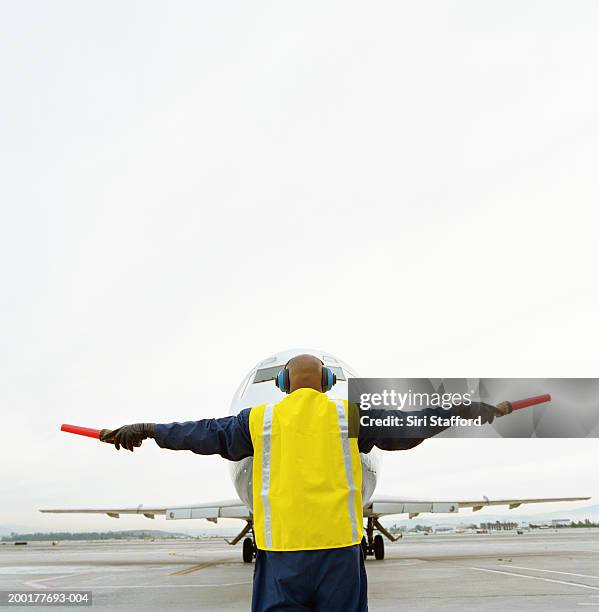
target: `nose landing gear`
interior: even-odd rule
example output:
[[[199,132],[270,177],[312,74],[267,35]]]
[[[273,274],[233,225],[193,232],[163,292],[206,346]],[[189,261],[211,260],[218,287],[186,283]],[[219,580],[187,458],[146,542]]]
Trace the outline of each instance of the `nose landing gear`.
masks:
[[[225,540],[229,545],[234,545],[243,539],[242,550],[242,558],[245,563],[251,563],[256,556],[256,549],[253,528],[253,524],[251,520],[247,520],[245,527],[241,531],[233,540]]]
[[[397,541],[401,536],[394,536],[386,529],[381,525],[377,518],[369,517],[367,520],[367,524],[365,530],[365,535],[362,540],[361,544],[364,557],[374,556],[376,560],[380,560],[384,559],[385,553],[384,541],[382,534],[386,536],[391,541]],[[374,534],[375,527],[380,533],[375,535]]]
[[[247,537],[243,540],[242,551],[242,558],[245,563],[251,563],[256,555],[256,548],[252,537]]]

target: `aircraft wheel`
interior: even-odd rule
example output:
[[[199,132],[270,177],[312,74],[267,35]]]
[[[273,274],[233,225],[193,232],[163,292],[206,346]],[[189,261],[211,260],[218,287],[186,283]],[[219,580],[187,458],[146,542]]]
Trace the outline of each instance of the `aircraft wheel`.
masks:
[[[368,547],[367,542],[365,537],[363,537],[361,541],[361,547],[364,559],[366,559],[368,555]]]
[[[243,541],[242,555],[244,563],[252,563],[254,556],[254,546],[252,538],[245,538]]]
[[[373,546],[375,559],[380,560],[384,559],[384,541],[382,535],[378,534],[374,537]]]

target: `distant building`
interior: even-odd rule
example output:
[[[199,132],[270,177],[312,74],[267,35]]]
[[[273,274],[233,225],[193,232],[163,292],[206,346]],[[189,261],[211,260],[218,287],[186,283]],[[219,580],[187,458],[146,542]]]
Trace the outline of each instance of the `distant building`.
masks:
[[[518,528],[518,522],[500,521],[484,523],[480,523],[480,529],[485,529],[491,531],[507,531],[514,530]]]
[[[572,522],[571,519],[552,519],[551,523],[553,527],[566,527],[570,526]]]

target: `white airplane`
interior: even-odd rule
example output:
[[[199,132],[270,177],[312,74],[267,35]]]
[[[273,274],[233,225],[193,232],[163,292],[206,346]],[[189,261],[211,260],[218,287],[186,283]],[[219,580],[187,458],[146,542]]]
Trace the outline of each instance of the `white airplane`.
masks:
[[[448,500],[413,498],[397,495],[384,496],[374,495],[381,464],[382,452],[375,447],[369,454],[361,454],[363,512],[366,523],[362,546],[366,556],[372,555],[377,559],[384,559],[384,544],[383,535],[393,542],[402,536],[394,536],[378,521],[382,516],[408,514],[411,519],[421,513],[456,513],[462,508],[472,508],[475,512],[486,506],[508,505],[511,510],[523,504],[550,502],[588,500],[590,497],[533,498],[527,499],[491,499],[485,496],[477,499]],[[250,563],[255,556],[252,509],[252,456],[237,462],[230,462],[230,474],[239,499],[176,506],[146,507],[142,505],[124,508],[44,509],[39,512],[52,513],[70,513],[105,514],[116,519],[122,514],[140,514],[153,520],[156,515],[164,515],[167,520],[192,519],[206,519],[215,523],[220,518],[232,518],[244,520],[246,524],[238,535],[227,543],[234,545],[243,539],[243,560]],[[315,355],[336,374],[337,384],[326,394],[333,399],[348,399],[348,379],[357,377],[355,371],[345,363],[332,355],[324,352],[307,349],[295,349],[278,353],[258,363],[242,381],[231,402],[230,414],[237,414],[244,408],[279,401],[285,396],[274,384],[274,380],[281,367],[294,356],[306,353]]]

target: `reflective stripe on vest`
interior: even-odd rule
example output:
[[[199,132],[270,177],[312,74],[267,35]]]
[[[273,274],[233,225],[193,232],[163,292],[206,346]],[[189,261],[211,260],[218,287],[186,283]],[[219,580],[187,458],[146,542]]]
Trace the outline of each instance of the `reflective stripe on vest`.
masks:
[[[252,475],[254,529],[257,547],[264,550],[283,551],[334,548],[357,544],[362,540],[363,525],[361,489],[362,485],[362,469],[357,440],[348,438],[347,402],[329,400],[326,395],[311,389],[301,389],[290,394],[279,403],[253,407],[250,413],[250,432],[254,448],[253,477]]]
[[[355,513],[355,486],[352,469],[352,463],[350,447],[348,435],[348,419],[345,410],[344,402],[338,399],[336,402],[338,422],[340,431],[344,464],[349,491],[348,502],[352,531],[352,539],[356,541],[358,531]]]
[[[265,407],[264,413],[263,424],[262,451],[262,482],[261,495],[264,511],[264,529],[267,548],[272,548],[272,526],[271,511],[269,499],[270,478],[271,464],[271,445],[272,421],[274,404],[270,404]]]

